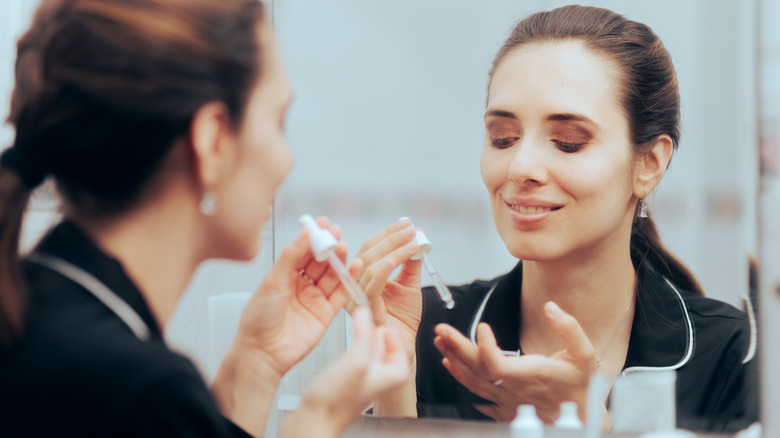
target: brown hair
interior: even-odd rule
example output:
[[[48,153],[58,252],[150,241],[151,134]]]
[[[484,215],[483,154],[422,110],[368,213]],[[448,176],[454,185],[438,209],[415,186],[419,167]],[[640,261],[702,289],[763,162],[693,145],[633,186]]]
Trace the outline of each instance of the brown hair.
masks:
[[[508,54],[522,45],[532,43],[546,43],[574,40],[582,42],[586,47],[611,59],[620,67],[622,75],[621,103],[628,120],[634,157],[640,157],[650,152],[656,139],[663,134],[670,135],[675,149],[679,146],[680,130],[680,101],[676,74],[669,54],[656,34],[646,25],[632,21],[607,9],[572,5],[533,14],[517,23],[495,57],[489,75],[491,80],[498,66]],[[639,264],[646,257],[653,267],[680,287],[703,295],[703,291],[690,271],[662,245],[654,223],[650,218],[635,218],[632,227],[631,244],[642,257],[634,263]]]
[[[257,0],[43,0],[27,33],[18,41],[14,88],[9,119],[16,129],[15,145],[4,154],[0,174],[0,344],[8,345],[24,331],[25,295],[18,254],[20,227],[30,192],[46,175],[52,175],[69,208],[88,215],[111,214],[129,209],[177,139],[185,137],[195,112],[209,102],[222,102],[229,111],[234,128],[240,124],[247,98],[260,73],[258,29],[264,18],[263,5]]]

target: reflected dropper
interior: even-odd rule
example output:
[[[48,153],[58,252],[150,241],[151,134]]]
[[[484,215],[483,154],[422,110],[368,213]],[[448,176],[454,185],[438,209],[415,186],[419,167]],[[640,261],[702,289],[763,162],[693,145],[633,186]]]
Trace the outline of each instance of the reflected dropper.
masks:
[[[455,306],[455,302],[451,293],[437,270],[428,254],[432,250],[432,245],[424,232],[417,229],[415,236],[415,241],[419,247],[419,251],[410,259],[414,260],[421,260],[432,281],[434,286],[447,309],[453,309]],[[409,219],[406,217],[402,217],[400,220]]]

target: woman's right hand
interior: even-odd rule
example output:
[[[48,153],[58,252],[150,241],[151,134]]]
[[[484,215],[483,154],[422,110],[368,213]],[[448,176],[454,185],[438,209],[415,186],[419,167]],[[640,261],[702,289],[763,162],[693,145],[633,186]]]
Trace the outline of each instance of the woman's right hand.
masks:
[[[281,436],[286,438],[309,437],[313,435],[321,437],[337,437],[371,404],[372,400],[402,385],[409,380],[410,371],[406,361],[406,354],[401,347],[399,338],[395,330],[388,327],[375,327],[368,309],[360,306],[353,314],[354,342],[352,348],[335,363],[331,364],[312,384],[304,394],[299,408],[287,416]]]
[[[358,283],[368,296],[375,324],[392,326],[399,332],[403,346],[412,361],[414,356],[416,334],[419,326],[422,312],[421,279],[421,261],[410,260],[419,248],[414,239],[416,229],[409,219],[404,219],[389,226],[367,240],[356,255],[363,261],[364,267]],[[394,278],[390,279],[390,275],[398,266],[402,266],[399,272]]]

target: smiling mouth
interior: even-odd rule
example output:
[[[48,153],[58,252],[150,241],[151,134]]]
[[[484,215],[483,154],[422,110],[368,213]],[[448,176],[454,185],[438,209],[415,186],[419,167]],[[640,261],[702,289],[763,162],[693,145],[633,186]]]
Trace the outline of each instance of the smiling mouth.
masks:
[[[562,207],[544,207],[524,206],[511,204],[507,204],[511,209],[516,211],[522,214],[538,214],[547,213],[558,210]]]

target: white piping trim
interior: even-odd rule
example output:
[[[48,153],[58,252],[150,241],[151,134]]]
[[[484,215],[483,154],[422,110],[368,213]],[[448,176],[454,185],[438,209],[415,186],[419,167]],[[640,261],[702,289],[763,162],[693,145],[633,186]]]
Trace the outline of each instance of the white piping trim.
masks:
[[[27,256],[28,260],[48,268],[78,284],[93,295],[122,320],[140,340],[145,341],[150,338],[150,330],[144,321],[132,308],[105,285],[92,275],[76,266],[62,259],[37,252],[33,252]]]
[[[742,364],[745,364],[751,361],[755,355],[757,347],[757,332],[755,316],[754,311],[751,300],[747,294],[743,294],[743,298],[745,302],[748,318],[750,330],[750,342],[748,351],[745,357],[742,361]]]
[[[476,337],[476,332],[479,322],[481,322],[482,315],[488,301],[492,295],[498,284],[497,281],[490,289],[483,299],[475,314],[470,327],[469,332],[469,336],[471,340],[475,345],[477,344]],[[519,349],[516,351],[512,351],[502,350],[502,353],[506,356],[513,356],[517,357],[521,354]]]
[[[621,374],[622,377],[630,373],[644,371],[652,371],[675,370],[686,364],[692,357],[694,346],[694,332],[691,318],[684,300],[681,294],[675,286],[665,277],[662,277],[667,284],[675,293],[682,307],[687,327],[688,343],[685,356],[675,365],[663,367],[639,366],[631,367],[624,370]]]

